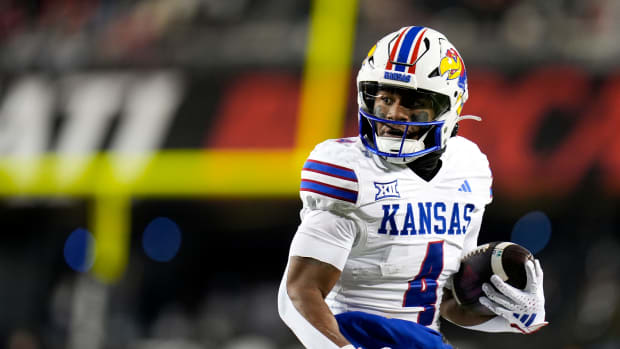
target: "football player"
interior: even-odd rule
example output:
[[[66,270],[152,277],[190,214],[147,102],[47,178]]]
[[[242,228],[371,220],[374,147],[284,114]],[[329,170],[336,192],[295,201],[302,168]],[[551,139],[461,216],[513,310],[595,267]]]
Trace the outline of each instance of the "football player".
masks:
[[[462,57],[444,35],[430,28],[410,26],[387,35],[377,42],[363,62],[357,77],[359,113],[359,137],[325,141],[315,147],[302,169],[300,193],[303,205],[300,215],[302,220],[291,244],[288,264],[279,289],[278,306],[280,316],[307,348],[450,348],[439,332],[439,316],[462,326],[486,332],[532,332],[546,324],[541,270],[539,262],[527,264],[528,286],[523,290],[516,289],[494,276],[491,280],[497,290],[485,284],[486,297],[480,299],[497,316],[483,315],[466,311],[458,306],[449,291],[451,276],[458,271],[461,257],[476,247],[485,206],[491,202],[491,171],[486,157],[473,142],[457,135],[457,122],[474,116],[461,116],[461,110],[468,97],[467,76]]]

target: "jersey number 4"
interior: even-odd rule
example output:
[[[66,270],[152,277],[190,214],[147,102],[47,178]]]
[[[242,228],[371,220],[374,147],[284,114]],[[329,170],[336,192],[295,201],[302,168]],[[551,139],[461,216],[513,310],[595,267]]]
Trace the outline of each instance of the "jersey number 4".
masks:
[[[409,281],[409,289],[404,293],[403,307],[425,307],[419,314],[417,323],[427,326],[432,323],[436,310],[435,305],[437,301],[437,280],[443,268],[443,241],[431,242],[427,245],[427,250],[426,255],[423,261],[418,274],[413,280]]]

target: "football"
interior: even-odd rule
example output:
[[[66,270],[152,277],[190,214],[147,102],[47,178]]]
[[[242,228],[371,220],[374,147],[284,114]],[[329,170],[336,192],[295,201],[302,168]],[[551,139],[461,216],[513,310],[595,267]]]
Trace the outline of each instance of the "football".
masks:
[[[492,275],[496,274],[511,286],[521,289],[525,288],[527,280],[525,264],[528,260],[534,260],[532,254],[523,246],[510,242],[492,242],[480,246],[463,257],[461,261],[460,269],[453,277],[453,295],[459,305],[475,313],[486,315],[494,315],[489,309],[479,303],[478,298],[485,295],[482,289],[482,283],[489,282]]]

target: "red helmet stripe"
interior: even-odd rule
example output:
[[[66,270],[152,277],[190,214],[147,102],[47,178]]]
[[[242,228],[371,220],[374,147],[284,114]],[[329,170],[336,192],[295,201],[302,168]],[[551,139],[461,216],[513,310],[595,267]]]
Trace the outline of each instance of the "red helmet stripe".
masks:
[[[391,70],[392,68],[392,60],[393,62],[397,52],[402,38],[408,30],[409,30],[413,27],[408,27],[408,28],[402,31],[397,40],[390,54],[390,56],[388,62],[386,66],[386,70]]]
[[[427,29],[424,29],[419,35],[419,36],[415,44],[414,50],[412,54],[410,59],[409,64],[414,64],[408,68],[408,73],[413,74],[415,74],[416,66],[414,63],[417,59],[419,47],[423,37]]]

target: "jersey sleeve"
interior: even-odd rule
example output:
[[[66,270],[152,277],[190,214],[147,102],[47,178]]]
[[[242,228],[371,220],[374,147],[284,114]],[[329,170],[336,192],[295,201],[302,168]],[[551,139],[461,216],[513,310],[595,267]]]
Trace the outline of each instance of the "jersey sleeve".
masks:
[[[471,142],[472,150],[472,157],[470,160],[475,173],[472,173],[472,179],[476,181],[479,187],[475,194],[484,205],[487,205],[491,203],[493,198],[492,189],[492,184],[493,178],[490,164],[487,157],[479,148],[475,143]]]
[[[485,163],[486,163],[486,167],[483,173],[482,178],[483,183],[485,191],[484,190],[481,194],[483,202],[487,205],[491,203],[493,199],[493,193],[492,186],[493,178],[491,169],[488,161],[485,155],[484,157]],[[486,192],[486,188],[488,188],[488,192]]]
[[[461,258],[471,251],[478,247],[478,241],[479,233],[481,226],[485,209],[484,207],[478,207],[473,211],[471,219],[471,227],[465,237],[462,251]]]
[[[355,240],[358,231],[357,226],[352,219],[338,215],[330,211],[316,210],[309,210],[303,215],[303,219],[291,243],[290,254],[292,256],[310,257],[332,265],[342,271]]]
[[[300,215],[302,220],[291,244],[290,255],[294,256],[311,257],[330,264],[342,270],[359,231],[357,224],[349,213],[356,208],[358,197],[358,175],[352,162],[355,157],[348,145],[331,140],[319,144],[313,151],[305,163],[301,172],[300,195],[303,205]]]
[[[358,201],[358,174],[351,162],[351,158],[346,155],[351,151],[349,147],[333,141],[326,141],[316,147],[305,162],[301,172],[300,195],[304,208],[345,212],[354,209]]]

